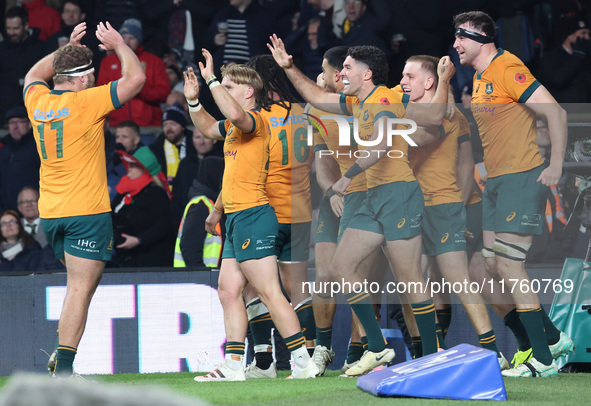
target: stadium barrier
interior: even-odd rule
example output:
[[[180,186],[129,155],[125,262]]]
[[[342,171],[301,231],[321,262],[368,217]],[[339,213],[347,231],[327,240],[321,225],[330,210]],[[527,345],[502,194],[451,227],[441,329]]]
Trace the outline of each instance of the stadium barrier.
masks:
[[[216,291],[219,271],[171,268],[145,268],[141,269],[106,269],[91,305],[88,322],[75,362],[76,371],[83,374],[94,374],[207,371],[212,369],[223,360],[222,350],[225,339],[221,306]],[[0,275],[0,376],[10,375],[18,371],[33,372],[44,372],[48,357],[42,350],[51,353],[56,343],[58,320],[65,292],[66,276],[63,271],[58,273],[41,273],[17,275]],[[350,308],[339,303],[333,327],[333,348],[336,353],[335,361],[329,368],[338,369],[344,364],[351,330],[350,323]],[[446,341],[449,347],[462,343],[478,345],[478,339],[462,307],[454,304],[452,322]],[[395,362],[401,362],[407,359],[399,333],[390,330],[399,328],[395,322],[387,317],[387,306],[383,305],[381,311],[381,326],[393,340],[397,355]],[[490,313],[499,347],[510,360],[516,347],[514,339],[498,318]],[[560,268],[529,268],[540,278],[547,272],[560,272]],[[542,298],[542,303],[552,303],[552,296]]]

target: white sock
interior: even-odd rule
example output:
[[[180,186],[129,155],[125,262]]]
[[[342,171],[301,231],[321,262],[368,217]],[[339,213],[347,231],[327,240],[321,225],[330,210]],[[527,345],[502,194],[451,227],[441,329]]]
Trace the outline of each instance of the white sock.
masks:
[[[233,370],[238,370],[243,368],[243,355],[240,355],[240,360],[236,360],[232,359],[232,355],[238,355],[236,354],[227,354],[226,353],[224,365]]]
[[[307,350],[305,346],[303,346],[293,351],[292,352],[292,353],[296,367],[305,368],[310,360],[310,357]]]

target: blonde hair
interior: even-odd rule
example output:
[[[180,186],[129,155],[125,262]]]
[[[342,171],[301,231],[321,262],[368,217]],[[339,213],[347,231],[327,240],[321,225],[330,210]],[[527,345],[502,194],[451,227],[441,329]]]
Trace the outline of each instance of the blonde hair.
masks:
[[[415,62],[420,64],[421,68],[428,72],[433,76],[434,80],[434,87],[436,90],[438,83],[438,75],[437,68],[438,70],[439,59],[433,56],[427,55],[416,55],[409,57],[406,61],[406,63]]]
[[[254,69],[242,64],[233,64],[231,65],[225,65],[221,67],[222,80],[225,77],[227,77],[233,82],[237,84],[241,84],[249,86],[253,88],[255,96],[263,89],[263,84],[262,80],[260,76]]]

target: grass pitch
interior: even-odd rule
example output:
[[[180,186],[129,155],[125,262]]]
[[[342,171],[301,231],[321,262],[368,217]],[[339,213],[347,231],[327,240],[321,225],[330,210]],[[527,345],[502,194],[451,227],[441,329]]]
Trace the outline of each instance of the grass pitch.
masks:
[[[296,406],[313,405],[357,405],[362,406],[386,403],[396,401],[412,406],[419,405],[466,405],[465,401],[440,400],[408,398],[401,399],[385,398],[377,398],[356,388],[356,379],[338,378],[338,371],[328,371],[325,377],[309,380],[284,380],[288,372],[280,372],[278,379],[251,380],[244,382],[198,383],[193,381],[194,373],[138,374],[127,374],[87,377],[107,385],[114,383],[132,386],[162,387],[185,396],[199,398],[215,405],[292,405]],[[504,379],[508,397],[507,406],[562,405],[577,405],[588,404],[591,393],[591,374],[560,374],[558,378],[536,379]],[[0,388],[6,384],[8,377],[0,377]]]

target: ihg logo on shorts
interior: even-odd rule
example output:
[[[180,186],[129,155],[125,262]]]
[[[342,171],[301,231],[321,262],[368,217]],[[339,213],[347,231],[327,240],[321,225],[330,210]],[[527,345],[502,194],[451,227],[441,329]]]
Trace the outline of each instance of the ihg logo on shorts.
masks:
[[[409,145],[414,147],[418,146],[410,137],[417,129],[417,124],[412,119],[388,118],[377,121],[374,125],[378,125],[378,133],[376,139],[365,139],[359,135],[359,121],[356,117],[350,125],[346,117],[337,115],[320,115],[321,122],[325,122],[328,120],[333,120],[337,123],[339,132],[339,146],[351,146],[353,141],[361,148],[357,150],[351,150],[345,153],[337,151],[325,150],[319,151],[320,157],[325,156],[332,156],[337,159],[341,156],[345,155],[350,158],[368,158],[373,154],[377,154],[380,158],[385,155],[390,158],[403,158],[404,152],[400,150],[391,149],[394,136],[401,136]],[[308,126],[308,145],[312,146],[312,135],[313,128],[310,123]],[[374,148],[383,144],[385,139],[388,148]],[[351,124],[352,126],[352,133],[353,137],[351,137]]]

